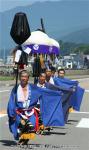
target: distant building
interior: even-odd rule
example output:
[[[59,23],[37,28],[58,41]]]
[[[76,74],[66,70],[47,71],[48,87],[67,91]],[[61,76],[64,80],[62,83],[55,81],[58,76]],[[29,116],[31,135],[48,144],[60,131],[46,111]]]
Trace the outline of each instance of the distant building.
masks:
[[[73,57],[71,55],[67,55],[63,57],[64,61],[63,59],[63,66],[68,69],[72,69],[73,67]]]
[[[72,69],[80,69],[84,67],[84,55],[80,54],[71,53],[70,55],[66,55],[62,57],[64,58],[60,59],[59,60],[58,67],[62,66],[61,67],[61,68]],[[89,58],[89,55],[86,57]]]
[[[71,59],[64,59],[63,63],[65,68],[70,69],[74,68],[73,67],[73,60]]]
[[[14,62],[13,61],[14,57],[13,59],[13,56],[7,56],[6,64],[9,65],[13,65]]]
[[[0,59],[0,66],[3,66],[4,64],[4,60],[2,59]]]

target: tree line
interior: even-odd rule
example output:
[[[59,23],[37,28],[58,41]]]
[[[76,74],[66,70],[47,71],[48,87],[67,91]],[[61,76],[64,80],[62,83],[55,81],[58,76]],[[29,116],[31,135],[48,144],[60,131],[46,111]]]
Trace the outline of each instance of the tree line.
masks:
[[[70,42],[64,42],[61,40],[59,41],[61,52],[60,50],[61,55],[69,55],[71,53],[79,53],[77,54],[81,53],[89,55],[89,44],[84,44],[82,43],[78,44]]]

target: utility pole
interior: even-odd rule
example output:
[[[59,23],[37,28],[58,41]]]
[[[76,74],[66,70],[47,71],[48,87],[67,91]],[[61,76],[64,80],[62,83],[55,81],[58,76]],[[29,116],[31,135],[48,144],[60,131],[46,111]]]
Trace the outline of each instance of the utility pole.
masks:
[[[5,48],[4,46],[3,56],[4,64],[5,62]]]

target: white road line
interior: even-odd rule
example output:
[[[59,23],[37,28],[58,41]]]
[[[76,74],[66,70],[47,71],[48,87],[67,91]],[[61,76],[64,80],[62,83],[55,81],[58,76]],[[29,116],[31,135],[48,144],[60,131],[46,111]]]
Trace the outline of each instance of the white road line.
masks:
[[[89,80],[89,78],[80,78],[78,79],[75,80],[84,81]]]
[[[79,111],[75,111],[71,113],[82,114],[89,114],[89,112],[83,112]]]
[[[86,93],[89,93],[89,90],[85,90]]]
[[[7,116],[7,114],[0,114],[0,118]]]
[[[2,90],[4,91],[0,91],[0,93],[7,92],[11,90]]]
[[[81,128],[89,128],[89,118],[82,118],[79,123],[78,123],[76,127]]]

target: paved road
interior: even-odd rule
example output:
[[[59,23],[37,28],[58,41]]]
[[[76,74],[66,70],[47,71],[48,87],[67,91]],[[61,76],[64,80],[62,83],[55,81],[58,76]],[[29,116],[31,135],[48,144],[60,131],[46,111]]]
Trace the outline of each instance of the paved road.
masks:
[[[14,150],[21,149],[46,150],[52,149],[57,150],[89,150],[89,80],[88,78],[86,79],[78,79],[80,83],[80,85],[86,89],[83,99],[80,112],[75,112],[70,114],[68,123],[63,127],[56,127],[49,133],[51,134],[39,136],[37,135],[35,139],[31,141],[29,141],[29,143],[28,147],[21,147],[21,148],[16,146],[16,143],[8,129],[8,119],[6,115],[5,116],[5,112],[7,105],[8,99],[12,86],[2,86],[0,89],[0,150],[10,150],[14,148]],[[4,115],[3,117],[1,116]]]

